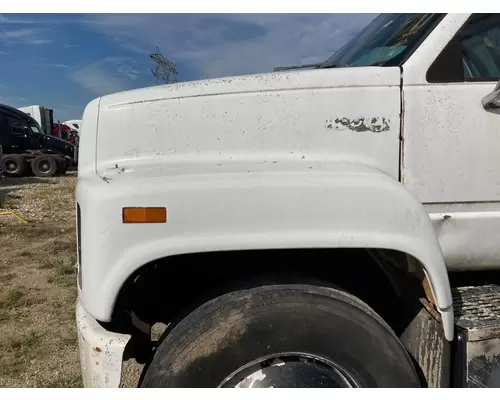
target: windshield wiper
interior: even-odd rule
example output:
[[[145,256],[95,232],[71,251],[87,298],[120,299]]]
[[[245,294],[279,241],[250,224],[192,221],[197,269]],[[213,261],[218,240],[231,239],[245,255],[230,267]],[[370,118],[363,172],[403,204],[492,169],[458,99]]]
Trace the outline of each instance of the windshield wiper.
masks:
[[[275,72],[278,71],[292,70],[299,69],[311,68],[316,69],[336,68],[339,66],[335,64],[326,64],[325,62],[321,62],[321,63],[299,65],[291,66],[275,67],[274,70]]]
[[[322,63],[321,66],[317,67],[320,68],[324,69],[331,68],[336,68],[340,67],[336,64],[332,64]]]
[[[274,71],[280,71],[291,70],[309,68],[321,68],[324,64],[324,62],[320,62],[322,63],[308,64],[299,65],[289,66],[276,67],[275,66]]]

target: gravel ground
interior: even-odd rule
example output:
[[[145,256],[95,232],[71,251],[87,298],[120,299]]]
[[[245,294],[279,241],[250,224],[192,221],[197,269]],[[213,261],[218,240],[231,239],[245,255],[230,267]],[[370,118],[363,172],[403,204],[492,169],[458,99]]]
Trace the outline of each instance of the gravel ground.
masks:
[[[74,317],[74,308],[77,295],[75,283],[75,245],[74,190],[76,178],[75,173],[56,178],[41,179],[36,177],[20,178],[6,178],[0,181],[0,212],[14,212],[29,223],[25,225],[11,215],[0,215],[0,387],[81,387],[81,382]]]
[[[13,212],[28,222],[24,224],[12,215],[0,215],[0,387],[82,387],[74,314],[77,295],[75,271],[75,212],[74,193],[77,173],[71,172],[62,177],[42,179],[34,177],[20,178],[6,178],[0,181],[0,212]],[[133,360],[125,361],[122,387],[136,387],[143,367]],[[154,336],[160,336],[165,327],[155,326]]]

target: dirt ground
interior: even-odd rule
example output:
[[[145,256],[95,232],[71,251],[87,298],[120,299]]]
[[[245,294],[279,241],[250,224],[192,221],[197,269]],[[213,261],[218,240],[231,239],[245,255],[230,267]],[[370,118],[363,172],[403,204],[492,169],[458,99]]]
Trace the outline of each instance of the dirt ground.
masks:
[[[0,213],[12,211],[29,223],[25,224],[10,215],[0,215],[0,387],[81,387],[81,383],[74,315],[76,298],[75,271],[75,246],[74,193],[76,178],[75,173],[61,177],[46,179],[32,177],[24,178],[5,178],[0,183]]]
[[[74,314],[77,296],[75,264],[76,260],[75,211],[74,193],[76,182],[76,172],[71,172],[64,176],[55,178],[5,178],[0,181],[0,387],[82,387]],[[122,387],[136,387],[142,367],[132,359],[124,363]],[[2,215],[3,212],[13,212],[29,223],[24,223],[12,215]],[[152,332],[159,336],[165,327],[160,326],[158,332]]]
[[[29,223],[25,224],[11,215],[0,215],[0,387],[81,387],[81,383],[74,315],[77,294],[75,280],[75,246],[74,189],[77,176],[73,173],[62,177],[43,179],[34,177],[24,178],[6,178],[0,181],[0,212],[14,212]]]

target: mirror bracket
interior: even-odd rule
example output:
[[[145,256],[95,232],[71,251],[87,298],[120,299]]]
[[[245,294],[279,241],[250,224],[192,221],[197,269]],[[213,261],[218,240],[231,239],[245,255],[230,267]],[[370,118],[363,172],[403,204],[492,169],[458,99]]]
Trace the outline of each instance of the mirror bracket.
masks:
[[[487,111],[495,112],[500,114],[500,82],[498,82],[494,90],[489,94],[482,98],[482,104],[483,108]]]

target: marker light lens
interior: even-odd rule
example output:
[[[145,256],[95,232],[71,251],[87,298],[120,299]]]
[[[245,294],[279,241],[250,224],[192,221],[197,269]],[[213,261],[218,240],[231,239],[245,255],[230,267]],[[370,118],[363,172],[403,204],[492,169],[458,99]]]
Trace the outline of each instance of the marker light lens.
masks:
[[[165,207],[127,207],[123,209],[123,223],[167,223],[167,211]]]

